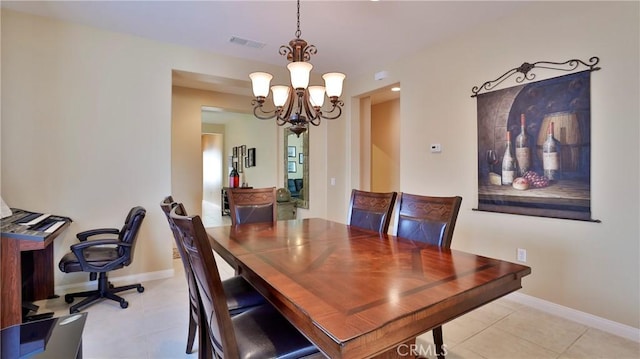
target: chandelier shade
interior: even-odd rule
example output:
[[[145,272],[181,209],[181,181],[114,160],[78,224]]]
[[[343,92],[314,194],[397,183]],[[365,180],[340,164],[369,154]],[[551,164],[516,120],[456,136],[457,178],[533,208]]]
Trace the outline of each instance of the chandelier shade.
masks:
[[[326,90],[327,96],[332,97],[340,97],[342,92],[342,86],[345,75],[341,73],[333,72],[335,73],[328,73],[322,76],[325,81]]]
[[[322,106],[324,102],[325,91],[325,87],[321,86],[311,86],[308,88],[309,94],[309,98],[310,102],[314,108],[317,107],[322,107]]]
[[[269,86],[270,82],[273,77],[272,75],[264,72],[255,72],[249,75],[252,81],[252,85],[254,96],[259,97],[267,97],[269,93]]]
[[[316,47],[301,39],[300,22],[300,1],[297,0],[297,25],[296,38],[289,42],[289,46],[283,44],[278,52],[290,62],[287,66],[290,74],[290,86],[279,85],[269,86],[274,75],[264,72],[254,72],[249,75],[252,82],[253,93],[255,98],[252,102],[255,117],[264,120],[276,118],[276,124],[280,126],[290,124],[290,130],[298,135],[308,130],[309,124],[319,126],[322,119],[334,120],[341,115],[343,103],[340,99],[345,75],[337,72],[327,73],[322,76],[324,80],[324,86],[309,86],[310,75],[313,65],[307,61],[317,52]],[[274,109],[268,111],[264,106],[271,91]],[[330,109],[324,110],[325,95],[330,99]]]
[[[309,79],[311,70],[313,67],[310,63],[304,62],[292,62],[287,65],[288,70],[289,68],[291,79],[291,84],[294,89],[303,88],[307,88],[309,84]]]
[[[273,94],[273,101],[275,106],[280,107],[284,106],[289,96],[289,94],[290,88],[287,86],[280,85],[276,86],[272,86],[271,90]]]

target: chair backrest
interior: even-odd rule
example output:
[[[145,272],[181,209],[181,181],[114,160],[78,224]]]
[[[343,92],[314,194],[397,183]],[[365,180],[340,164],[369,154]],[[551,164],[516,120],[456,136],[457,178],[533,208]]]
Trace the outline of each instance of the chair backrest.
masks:
[[[234,225],[238,224],[251,223],[273,222],[277,221],[276,187],[270,187],[268,188],[257,188],[251,189],[235,188],[231,188],[227,190],[232,223]]]
[[[128,213],[124,221],[124,223],[120,230],[118,234],[118,238],[121,242],[122,241],[125,233],[127,233],[128,228],[130,227],[132,223],[131,218],[134,212],[134,211],[133,207]]]
[[[178,204],[173,199],[171,195],[169,195],[163,199],[163,200],[160,204],[160,206],[167,219],[169,226],[172,231],[174,239],[176,243],[176,246],[181,257],[186,270],[189,269],[188,261],[186,264],[185,261],[186,259],[184,255],[184,251],[181,241],[179,237],[179,233],[173,222],[170,217],[170,211]]]
[[[397,192],[380,193],[364,191],[353,189],[352,192],[350,202],[348,223],[349,225],[382,233],[387,233],[397,194]]]
[[[450,247],[455,226],[462,199],[460,196],[450,197],[434,197],[424,196],[402,193],[399,202],[399,206],[396,217],[396,236],[418,241],[424,242],[446,248]]]
[[[173,208],[178,205],[170,195],[163,199],[163,201],[159,204],[165,214],[172,232],[184,269],[188,285],[190,299],[192,306],[197,307],[198,305],[198,295],[197,288],[191,268],[180,237],[180,233],[170,216],[170,213]],[[187,215],[183,207],[183,215]]]
[[[125,266],[130,264],[133,260],[135,249],[135,245],[141,225],[146,214],[146,210],[140,206],[136,206],[131,209],[128,214],[124,225],[119,234],[119,239],[125,243],[130,244],[130,246],[119,246],[119,255],[128,257],[124,263]]]
[[[170,217],[180,234],[179,236],[193,272],[201,298],[202,312],[201,318],[207,321],[199,325],[207,325],[209,337],[213,347],[220,356],[226,358],[239,358],[238,346],[222,283],[207,233],[199,216],[191,216],[187,217],[182,204],[178,204],[171,210]]]

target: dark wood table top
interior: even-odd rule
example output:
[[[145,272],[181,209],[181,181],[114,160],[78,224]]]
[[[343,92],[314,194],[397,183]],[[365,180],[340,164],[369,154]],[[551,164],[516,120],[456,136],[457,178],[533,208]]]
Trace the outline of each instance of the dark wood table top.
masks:
[[[367,358],[392,350],[397,345],[521,287],[521,278],[531,272],[530,267],[453,250],[443,249],[417,242],[357,229],[343,224],[321,219],[304,219],[300,220],[280,221],[275,224],[249,224],[232,227],[207,228],[214,250],[233,266],[330,358]]]

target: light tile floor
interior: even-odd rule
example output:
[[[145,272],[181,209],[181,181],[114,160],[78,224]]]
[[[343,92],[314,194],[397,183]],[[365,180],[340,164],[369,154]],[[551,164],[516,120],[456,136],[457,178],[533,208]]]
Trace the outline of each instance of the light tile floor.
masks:
[[[539,311],[506,298],[502,298],[475,310],[444,325],[443,330],[448,359],[504,358],[509,359],[530,358],[534,359],[551,358],[565,359],[572,358],[592,358],[631,359],[640,358],[640,344]],[[84,359],[102,359],[129,358],[134,359],[197,358],[197,340],[195,346],[196,352],[190,355],[185,354],[188,320],[188,290],[181,261],[177,258],[174,262],[175,275],[171,278],[145,282],[145,293],[138,293],[134,290],[122,295],[129,301],[129,308],[121,309],[118,303],[107,300],[85,309],[89,313],[84,332]],[[55,311],[56,316],[68,314],[68,305],[60,298],[36,302],[41,307],[40,311]],[[418,337],[419,351],[429,358],[433,358],[432,336],[430,332]],[[216,218],[215,214],[209,217],[206,210],[203,219],[205,225],[228,224],[228,218]],[[221,273],[224,279],[233,275],[233,270],[216,254]]]

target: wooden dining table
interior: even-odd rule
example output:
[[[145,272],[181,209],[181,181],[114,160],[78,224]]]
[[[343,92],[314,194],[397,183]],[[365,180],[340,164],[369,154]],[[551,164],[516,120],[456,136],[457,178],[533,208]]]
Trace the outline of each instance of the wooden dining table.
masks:
[[[245,278],[296,327],[329,358],[409,358],[425,349],[414,347],[416,337],[461,315],[521,288],[521,278],[531,273],[531,269],[526,266],[450,249],[445,249],[393,236],[364,230],[324,219],[313,218],[266,223],[206,228],[213,249]]]

